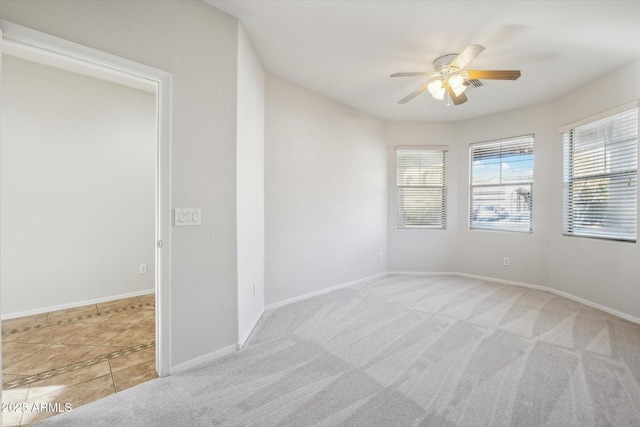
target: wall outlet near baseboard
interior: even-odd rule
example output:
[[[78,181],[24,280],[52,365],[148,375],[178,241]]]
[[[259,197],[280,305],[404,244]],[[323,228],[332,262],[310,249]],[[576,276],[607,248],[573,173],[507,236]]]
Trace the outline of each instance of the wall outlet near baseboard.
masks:
[[[139,274],[146,274],[147,272],[147,264],[140,264],[139,267]]]
[[[503,260],[503,265],[506,266],[510,266],[510,257],[504,257]]]
[[[254,282],[252,286],[253,293],[253,297],[256,297],[256,285]]]

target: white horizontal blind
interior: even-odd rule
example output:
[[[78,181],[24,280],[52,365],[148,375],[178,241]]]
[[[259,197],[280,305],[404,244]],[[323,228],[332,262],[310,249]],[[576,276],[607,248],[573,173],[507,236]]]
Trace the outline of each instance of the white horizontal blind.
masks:
[[[446,150],[440,149],[436,150],[397,150],[397,228],[421,228],[446,229],[446,181],[445,177],[446,163]]]
[[[637,158],[638,136],[638,108],[630,110],[568,130],[563,133],[564,152],[563,171],[563,231],[565,235],[632,241],[636,241],[637,213]]]
[[[534,139],[532,134],[500,140],[480,143],[470,145],[470,192],[469,225],[470,229],[481,229],[524,232],[532,232],[533,172],[533,162],[534,158],[533,147]]]

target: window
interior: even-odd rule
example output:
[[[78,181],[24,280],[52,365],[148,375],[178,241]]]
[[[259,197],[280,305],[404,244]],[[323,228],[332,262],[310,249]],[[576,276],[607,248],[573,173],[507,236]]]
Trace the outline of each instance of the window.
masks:
[[[397,228],[415,228],[446,229],[446,191],[445,178],[446,148],[414,148],[406,147],[402,149],[398,146],[397,151]]]
[[[470,145],[470,194],[469,225],[470,229],[481,229],[524,232],[532,232],[533,169],[533,135],[512,138],[474,144]]]
[[[638,109],[634,108],[599,120],[563,131],[563,231],[564,235],[631,241],[636,241],[637,205],[637,179]]]

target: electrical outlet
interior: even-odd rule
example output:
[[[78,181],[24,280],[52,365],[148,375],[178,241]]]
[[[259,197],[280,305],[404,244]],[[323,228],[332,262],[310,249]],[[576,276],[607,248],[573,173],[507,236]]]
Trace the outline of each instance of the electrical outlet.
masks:
[[[253,283],[253,288],[252,286],[253,292],[253,297],[256,297],[256,285],[257,284]]]
[[[504,257],[503,261],[503,265],[506,266],[510,266],[510,258],[508,257]]]
[[[147,264],[140,264],[139,267],[139,274],[146,274],[147,272]]]
[[[382,261],[383,259],[383,252],[379,252],[379,260]]]

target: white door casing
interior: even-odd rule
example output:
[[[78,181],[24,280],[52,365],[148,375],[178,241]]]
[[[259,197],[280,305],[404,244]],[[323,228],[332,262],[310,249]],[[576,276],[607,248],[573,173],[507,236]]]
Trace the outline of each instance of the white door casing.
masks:
[[[171,251],[171,187],[170,183],[171,147],[171,74],[167,72],[37,31],[0,19],[0,59],[3,45],[24,49],[54,58],[109,73],[119,78],[125,78],[156,86],[157,143],[156,150],[156,199],[155,232],[156,240],[155,263],[156,320],[156,369],[160,377],[169,375],[171,364],[170,306],[171,268],[170,259]]]

